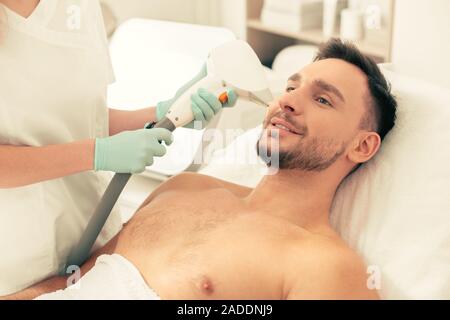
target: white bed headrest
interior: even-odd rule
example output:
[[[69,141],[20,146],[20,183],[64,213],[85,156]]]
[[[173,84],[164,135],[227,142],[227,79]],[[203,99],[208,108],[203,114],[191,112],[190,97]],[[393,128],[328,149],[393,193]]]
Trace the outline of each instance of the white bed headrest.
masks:
[[[381,293],[386,298],[450,298],[450,112],[450,91],[413,78],[396,73],[392,65],[381,66],[383,72],[392,84],[393,92],[398,98],[397,122],[395,128],[386,137],[378,154],[345,181],[338,190],[334,203],[332,222],[347,242],[364,256],[368,264],[379,265],[382,275]]]

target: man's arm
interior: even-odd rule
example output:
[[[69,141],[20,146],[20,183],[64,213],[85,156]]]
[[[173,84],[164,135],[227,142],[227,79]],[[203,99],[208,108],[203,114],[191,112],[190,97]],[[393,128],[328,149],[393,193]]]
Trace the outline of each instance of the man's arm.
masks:
[[[31,300],[41,295],[67,288],[68,282],[70,275],[66,276],[55,276],[17,293],[8,296],[0,297],[0,300]],[[106,245],[98,250],[81,266],[80,270],[81,276],[88,272],[95,264],[98,257],[104,254],[112,254],[116,246],[117,242],[118,234],[113,239],[109,241]]]
[[[0,297],[0,300],[30,300],[35,298],[45,293],[49,293],[66,287],[66,277],[56,276],[41,282],[31,287],[17,293],[8,296]]]

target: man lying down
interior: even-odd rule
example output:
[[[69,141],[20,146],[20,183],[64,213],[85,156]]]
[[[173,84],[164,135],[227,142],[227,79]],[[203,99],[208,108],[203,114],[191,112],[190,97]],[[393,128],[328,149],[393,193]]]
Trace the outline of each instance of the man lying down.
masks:
[[[119,234],[81,268],[83,276],[77,286],[66,288],[66,278],[53,278],[23,292],[24,297],[32,298],[45,292],[59,291],[41,296],[40,299],[268,299],[377,299],[379,293],[367,287],[367,270],[361,258],[347,246],[329,224],[329,211],[337,188],[343,179],[376,154],[384,137],[395,124],[396,102],[385,79],[374,62],[361,54],[356,48],[333,38],[321,48],[314,62],[289,78],[285,93],[269,107],[264,123],[265,130],[258,143],[259,150],[265,150],[272,156],[279,142],[279,169],[276,174],[266,175],[256,187],[252,189],[198,174],[185,173],[174,177],[164,183],[149,196]]]

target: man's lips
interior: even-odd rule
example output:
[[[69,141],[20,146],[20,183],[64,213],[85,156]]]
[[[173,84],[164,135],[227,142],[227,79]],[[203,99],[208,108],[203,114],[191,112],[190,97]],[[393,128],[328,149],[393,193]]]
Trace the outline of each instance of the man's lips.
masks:
[[[270,120],[270,124],[275,127],[279,129],[287,131],[294,134],[301,135],[301,134],[296,128],[286,121],[282,119],[277,117],[274,117]]]

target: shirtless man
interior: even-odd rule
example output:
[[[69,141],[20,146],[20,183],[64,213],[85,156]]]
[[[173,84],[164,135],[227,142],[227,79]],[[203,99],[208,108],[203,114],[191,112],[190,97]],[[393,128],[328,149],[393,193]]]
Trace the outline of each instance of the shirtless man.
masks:
[[[386,81],[375,64],[362,55],[357,49],[338,40],[331,40],[322,47],[314,62],[292,76],[288,81],[285,94],[270,105],[264,123],[264,132],[259,142],[260,149],[271,152],[277,131],[279,146],[279,169],[277,174],[265,176],[254,190],[206,176],[188,173],[178,175],[165,182],[148,197],[131,220],[116,237],[82,267],[83,273],[91,268],[99,254],[119,254],[127,259],[139,270],[147,285],[163,299],[377,299],[377,292],[368,288],[366,268],[361,258],[345,244],[329,224],[329,212],[336,190],[343,179],[361,164],[371,159],[379,149],[382,139],[394,125],[396,104]],[[30,298],[65,286],[65,278],[56,277],[23,292],[14,298]]]

